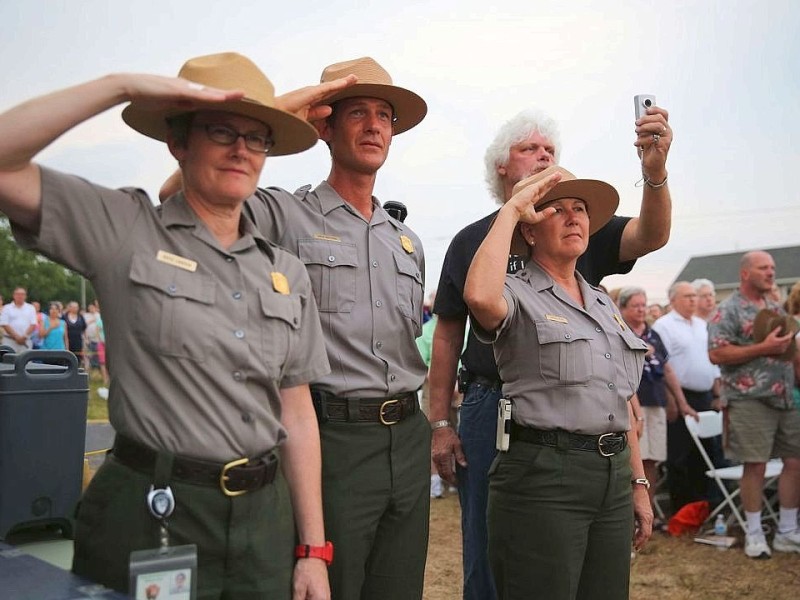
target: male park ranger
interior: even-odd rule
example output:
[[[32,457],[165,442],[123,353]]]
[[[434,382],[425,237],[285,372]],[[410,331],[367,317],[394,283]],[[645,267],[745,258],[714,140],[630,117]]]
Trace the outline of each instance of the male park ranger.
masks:
[[[391,76],[372,58],[361,58],[329,66],[322,72],[322,83],[355,73],[359,82],[327,99],[334,112],[316,127],[330,149],[332,164],[328,178],[312,190],[308,185],[293,194],[278,188],[259,189],[249,204],[254,220],[265,236],[298,256],[306,265],[316,297],[332,373],[311,383],[319,419],[323,460],[323,503],[326,533],[337,550],[329,572],[333,599],[421,599],[427,549],[429,506],[430,426],[418,407],[416,392],[422,385],[427,370],[414,342],[421,333],[424,261],[420,240],[407,226],[389,216],[372,195],[377,172],[386,160],[392,137],[417,125],[428,111],[425,101],[415,93],[392,84]]]

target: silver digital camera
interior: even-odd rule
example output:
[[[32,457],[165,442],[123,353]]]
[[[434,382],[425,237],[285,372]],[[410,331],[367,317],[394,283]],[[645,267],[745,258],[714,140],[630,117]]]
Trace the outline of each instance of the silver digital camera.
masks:
[[[656,96],[649,94],[634,95],[634,100],[636,120],[638,120],[647,114],[647,109],[656,105]]]

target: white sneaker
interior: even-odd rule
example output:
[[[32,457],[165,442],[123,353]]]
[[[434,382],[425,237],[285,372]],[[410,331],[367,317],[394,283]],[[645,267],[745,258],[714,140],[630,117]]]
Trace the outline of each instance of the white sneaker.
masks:
[[[746,534],[745,539],[745,552],[746,556],[756,559],[765,559],[771,557],[771,549],[767,543],[763,533],[760,532],[755,534]]]
[[[431,475],[430,496],[432,498],[443,498],[443,486],[441,478],[439,475]]]
[[[795,529],[795,531],[787,533],[776,533],[773,542],[773,548],[775,551],[786,552],[796,552],[800,553],[800,529]]]

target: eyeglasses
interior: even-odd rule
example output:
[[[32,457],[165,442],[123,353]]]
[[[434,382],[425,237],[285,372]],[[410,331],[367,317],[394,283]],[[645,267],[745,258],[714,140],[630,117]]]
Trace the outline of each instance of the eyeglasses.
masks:
[[[244,139],[245,145],[251,151],[264,154],[268,154],[270,150],[274,145],[274,140],[267,134],[263,134],[251,132],[247,133],[241,133],[234,129],[228,126],[219,124],[206,124],[193,126],[203,128],[211,141],[218,144],[227,146],[235,144],[240,137]]]

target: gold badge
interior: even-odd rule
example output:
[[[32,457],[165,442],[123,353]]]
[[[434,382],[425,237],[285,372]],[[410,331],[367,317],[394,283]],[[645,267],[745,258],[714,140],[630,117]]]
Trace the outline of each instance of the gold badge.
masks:
[[[271,276],[272,280],[273,288],[276,292],[283,295],[287,295],[290,293],[290,289],[288,280],[284,274],[279,272],[271,272]]]
[[[568,323],[568,321],[565,317],[549,314],[545,314],[545,318],[550,321],[566,324]]]
[[[400,238],[401,244],[403,248],[407,254],[411,254],[415,252],[414,246],[412,241],[409,237],[405,235],[401,235]]]
[[[161,250],[160,249],[157,253],[156,259],[160,262],[191,272],[195,272],[197,268],[197,262],[171,253]]]

